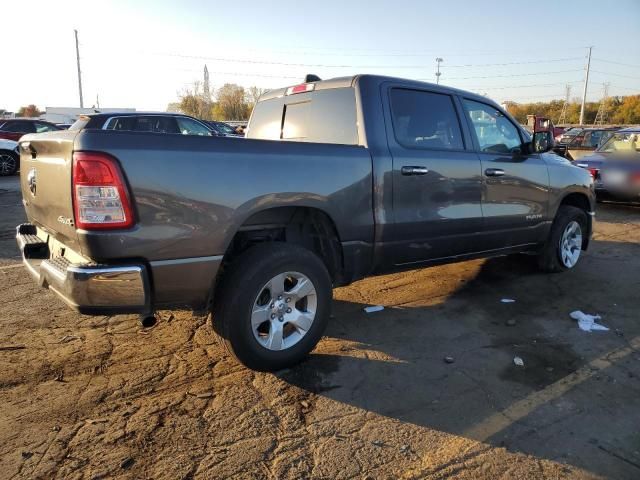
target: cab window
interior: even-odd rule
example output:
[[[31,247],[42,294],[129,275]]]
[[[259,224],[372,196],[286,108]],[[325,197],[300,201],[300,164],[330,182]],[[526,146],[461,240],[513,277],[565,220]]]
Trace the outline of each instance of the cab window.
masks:
[[[461,130],[452,99],[449,95],[416,90],[395,88],[391,90],[390,96],[393,125],[395,136],[398,143],[405,147],[444,150],[460,150],[464,148]]]
[[[464,98],[463,102],[466,112],[472,124],[481,152],[510,154],[521,147],[522,143],[518,128],[499,110],[489,105]]]
[[[39,122],[34,122],[36,133],[39,133],[53,131],[59,130],[59,128],[45,123]]]

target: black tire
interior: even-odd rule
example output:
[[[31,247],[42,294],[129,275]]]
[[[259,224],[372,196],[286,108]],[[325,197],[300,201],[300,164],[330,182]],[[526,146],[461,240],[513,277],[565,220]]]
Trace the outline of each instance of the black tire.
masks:
[[[312,252],[299,246],[277,242],[256,245],[245,252],[228,266],[221,281],[221,285],[216,290],[212,312],[213,329],[227,350],[241,363],[253,370],[266,371],[273,371],[289,367],[298,363],[315,348],[327,325],[332,301],[332,286],[330,276],[324,263]],[[299,272],[308,278],[312,283],[316,293],[316,310],[312,324],[296,344],[282,350],[271,350],[259,343],[254,334],[251,319],[254,305],[258,305],[258,295],[264,292],[265,284],[278,275],[287,272]]]
[[[13,175],[18,171],[19,163],[19,159],[18,155],[13,152],[4,150],[0,150],[0,176],[9,176]]]
[[[575,207],[566,205],[562,205],[558,210],[550,231],[548,238],[538,256],[538,266],[542,271],[550,273],[557,273],[572,269],[576,265],[568,266],[563,263],[561,253],[561,242],[563,234],[568,225],[573,221],[577,222],[580,226],[583,237],[588,234],[587,226],[588,224],[587,215],[582,209]]]

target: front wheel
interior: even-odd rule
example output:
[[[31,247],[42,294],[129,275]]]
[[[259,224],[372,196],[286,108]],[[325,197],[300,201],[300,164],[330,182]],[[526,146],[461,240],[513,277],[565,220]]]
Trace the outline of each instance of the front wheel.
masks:
[[[19,161],[18,157],[15,153],[7,151],[0,151],[0,176],[5,176],[14,175],[18,169],[18,165]]]
[[[327,324],[332,300],[331,280],[324,264],[314,253],[302,247],[278,242],[257,245],[248,250],[236,261],[230,265],[216,294],[213,311],[213,326],[216,333],[231,354],[246,366],[254,370],[273,371],[291,366],[299,362],[316,346]]]
[[[582,210],[576,207],[564,205],[559,208],[551,228],[548,238],[538,258],[538,264],[543,271],[552,273],[565,271],[574,268],[577,264],[581,255],[583,243],[583,236],[588,234],[586,213]]]

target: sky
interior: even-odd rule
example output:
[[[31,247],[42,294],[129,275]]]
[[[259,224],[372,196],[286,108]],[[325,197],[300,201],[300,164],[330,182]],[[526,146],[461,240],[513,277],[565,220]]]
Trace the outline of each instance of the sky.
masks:
[[[588,45],[593,49],[587,100],[596,101],[602,97],[605,82],[609,83],[609,95],[640,94],[640,0],[618,0],[613,5],[594,0],[532,1],[451,0],[447,2],[423,0],[365,1],[206,1],[202,0],[68,1],[32,0],[28,2],[8,2],[2,6],[3,26],[2,75],[0,79],[0,107],[15,112],[20,106],[35,103],[39,108],[79,106],[74,29],[78,30],[85,107],[95,105],[97,95],[101,107],[162,111],[196,81],[202,81],[205,63],[209,69],[213,91],[225,83],[272,88],[299,83],[308,72],[327,78],[363,73],[376,73],[435,82],[436,57],[442,58],[440,83],[484,94],[500,102],[507,100],[522,102],[545,101],[564,98],[566,85],[571,85],[571,98],[582,96]]]

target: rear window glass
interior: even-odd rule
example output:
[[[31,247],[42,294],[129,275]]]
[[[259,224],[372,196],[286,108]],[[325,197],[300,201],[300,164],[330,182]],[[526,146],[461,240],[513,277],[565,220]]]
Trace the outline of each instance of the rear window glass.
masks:
[[[351,87],[320,90],[301,94],[284,96],[259,102],[254,109],[247,134],[248,138],[324,143],[357,145],[358,141],[356,111],[355,90]]]

